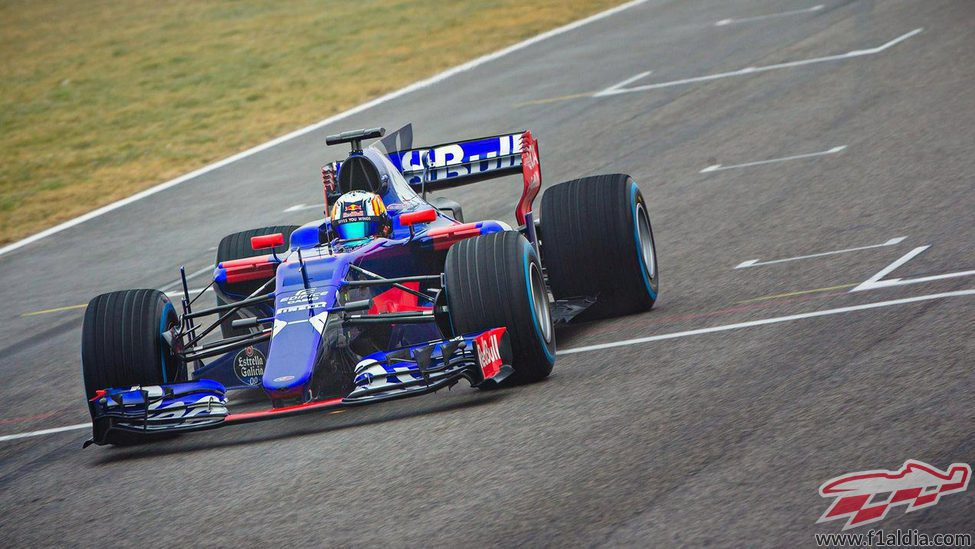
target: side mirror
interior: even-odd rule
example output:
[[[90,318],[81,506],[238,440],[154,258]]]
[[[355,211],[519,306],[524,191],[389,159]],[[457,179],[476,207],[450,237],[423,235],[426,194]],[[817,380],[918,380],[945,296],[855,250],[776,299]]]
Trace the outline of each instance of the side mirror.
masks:
[[[437,213],[435,209],[427,209],[419,211],[402,214],[399,217],[400,224],[406,226],[411,226],[418,223],[429,223],[437,219]]]
[[[265,249],[274,248],[284,244],[284,238],[282,233],[273,233],[273,234],[251,237],[251,248],[256,251]]]

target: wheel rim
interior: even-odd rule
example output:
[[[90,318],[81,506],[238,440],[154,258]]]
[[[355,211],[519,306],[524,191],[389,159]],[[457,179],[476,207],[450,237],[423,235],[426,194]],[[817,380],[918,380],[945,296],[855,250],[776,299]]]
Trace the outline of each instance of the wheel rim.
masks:
[[[638,204],[637,209],[638,234],[639,240],[638,244],[642,260],[650,279],[655,279],[655,257],[653,239],[649,221],[646,211],[642,204]]]
[[[532,305],[534,309],[535,316],[538,320],[540,329],[543,337],[546,343],[551,343],[552,329],[551,319],[547,296],[541,274],[536,264],[533,261],[530,265],[530,274],[529,278],[531,286]]]

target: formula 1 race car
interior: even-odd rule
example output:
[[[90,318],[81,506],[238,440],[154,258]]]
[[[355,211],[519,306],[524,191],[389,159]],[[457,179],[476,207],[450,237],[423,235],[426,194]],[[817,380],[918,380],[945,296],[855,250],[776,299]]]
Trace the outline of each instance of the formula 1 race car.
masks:
[[[532,205],[542,185],[537,142],[528,131],[413,149],[410,125],[363,149],[362,141],[384,137],[383,128],[351,131],[327,137],[327,145],[352,144],[348,158],[322,168],[326,217],[303,225],[256,229],[227,236],[220,242],[212,283],[218,305],[204,308],[190,296],[184,268],[180,268],[183,292],[179,314],[164,292],[146,289],[117,291],[97,296],[88,304],[83,325],[82,371],[94,432],[87,444],[127,444],[164,434],[207,429],[346,406],[379,402],[432,392],[464,379],[477,388],[537,381],[549,375],[556,360],[555,323],[627,314],[651,309],[657,297],[657,264],[649,214],[641,191],[629,176],[620,174],[585,177],[550,187],[542,198],[541,219],[536,221]],[[524,177],[524,190],[516,209],[517,230],[500,221],[464,222],[461,205],[441,197],[427,201],[427,193],[489,178],[519,173]],[[369,193],[388,219],[388,231],[368,239],[342,239],[327,206],[356,191]],[[233,388],[262,392],[271,405],[267,409],[229,413],[227,392]]]

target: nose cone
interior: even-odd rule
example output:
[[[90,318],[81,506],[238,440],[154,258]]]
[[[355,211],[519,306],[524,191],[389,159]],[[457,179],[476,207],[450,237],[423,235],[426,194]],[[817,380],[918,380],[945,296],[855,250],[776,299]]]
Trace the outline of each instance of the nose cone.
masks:
[[[277,311],[262,384],[270,398],[277,399],[300,397],[302,401],[307,400],[313,374],[320,352],[328,352],[322,344],[322,339],[329,314],[327,309],[335,303],[336,287],[316,288],[311,299],[307,290],[301,290],[278,297]]]
[[[272,340],[267,364],[262,380],[263,387],[271,398],[285,398],[303,395],[308,387],[314,368],[322,334],[308,321],[289,322]]]

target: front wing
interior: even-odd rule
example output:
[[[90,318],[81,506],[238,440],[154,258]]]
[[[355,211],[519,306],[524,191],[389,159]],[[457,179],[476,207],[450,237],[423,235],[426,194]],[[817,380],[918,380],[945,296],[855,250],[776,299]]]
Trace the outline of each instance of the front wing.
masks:
[[[375,353],[364,358],[355,369],[355,389],[344,398],[336,398],[259,411],[230,413],[225,387],[218,382],[206,379],[155,386],[101,389],[89,402],[93,423],[93,437],[84,444],[116,444],[179,432],[205,430],[224,426],[278,418],[328,409],[373,403],[430,393],[465,379],[474,387],[497,384],[512,374],[510,345],[506,328],[497,328],[480,333],[461,336],[448,340],[439,340],[392,351]]]

